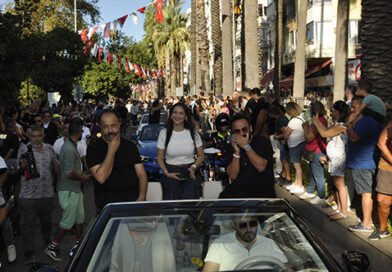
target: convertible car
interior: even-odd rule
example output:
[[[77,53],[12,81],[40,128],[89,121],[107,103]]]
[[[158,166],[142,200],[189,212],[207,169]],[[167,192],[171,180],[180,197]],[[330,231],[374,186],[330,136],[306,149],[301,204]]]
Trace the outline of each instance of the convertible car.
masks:
[[[258,235],[271,242],[279,253],[273,256],[255,252],[238,260],[231,271],[348,271],[340,265],[290,206],[284,200],[276,199],[251,199],[249,200],[228,200],[184,201],[125,203],[111,204],[105,207],[71,259],[66,271],[89,271],[93,272],[108,271],[136,271],[167,272],[180,271],[202,271],[206,265],[204,261],[212,243],[220,237],[233,232],[233,222],[240,218],[252,217],[253,221],[247,223],[248,227],[252,227],[256,230]],[[180,248],[178,243],[179,237],[181,241]]]

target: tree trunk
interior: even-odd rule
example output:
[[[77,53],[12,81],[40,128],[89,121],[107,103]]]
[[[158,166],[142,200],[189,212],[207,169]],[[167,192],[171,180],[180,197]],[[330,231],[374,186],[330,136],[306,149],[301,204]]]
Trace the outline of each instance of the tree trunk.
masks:
[[[222,3],[222,51],[223,69],[222,74],[223,72],[223,95],[226,96],[231,95],[234,89],[233,72],[233,51],[232,36],[233,38],[232,29],[232,16],[231,1],[222,0],[221,5]]]
[[[333,97],[334,101],[340,100],[344,100],[344,96],[345,88],[347,80],[347,68],[348,46],[348,31],[349,9],[349,0],[339,0],[337,8],[336,36],[335,54],[334,73],[334,82]]]
[[[372,83],[374,93],[382,99],[387,104],[388,116],[391,114],[391,106],[392,98],[391,94],[392,78],[392,74],[390,70],[390,66],[392,62],[392,49],[391,45],[392,37],[392,1],[388,0],[371,1],[369,0],[362,0],[362,18],[360,26],[360,41],[362,45],[363,52],[361,77],[368,80]]]
[[[206,91],[208,94],[211,90],[211,87],[209,73],[209,45],[207,31],[207,20],[205,14],[205,4],[204,0],[198,0],[197,5],[198,3],[197,10],[197,32],[198,54],[200,63],[201,85],[199,89]]]
[[[165,73],[165,96],[172,96],[171,92],[170,91],[170,86],[171,80],[169,79],[171,74],[170,71],[171,64],[170,57],[169,49],[166,46],[165,53]]]
[[[197,44],[196,33],[197,29],[196,14],[196,1],[198,0],[191,0],[191,21],[190,42],[191,58],[190,77],[190,93],[192,94],[196,94],[196,81],[197,55]]]
[[[244,2],[245,40],[245,75],[246,81],[245,85],[249,88],[259,87],[259,77],[258,65],[259,51],[258,44],[259,46],[258,24],[258,12],[258,0],[246,0]]]
[[[175,96],[176,95],[176,91],[177,83],[176,85],[177,77],[177,71],[176,67],[177,63],[177,57],[173,54],[171,59],[170,60],[170,92],[171,96]]]
[[[220,0],[211,0],[211,15],[212,37],[212,41],[214,49],[214,60],[213,64],[214,70],[215,90],[215,94],[222,94],[222,40],[221,19],[220,4]]]
[[[274,68],[274,81],[273,79],[274,85],[274,92],[276,99],[280,99],[280,81],[282,78],[282,71],[283,45],[283,0],[276,0],[275,4],[276,6],[276,12],[277,16],[276,23],[276,38],[275,45]]]
[[[306,33],[306,28],[307,6],[307,0],[299,0],[298,6],[297,21],[298,22],[297,27],[297,41],[295,57],[294,76],[293,96],[297,99],[299,104],[303,106],[304,93],[305,87],[305,69],[306,59],[305,55]]]
[[[179,73],[180,78],[179,81],[179,85],[182,90],[184,90],[184,67],[183,63],[184,61],[182,53],[180,53],[179,63],[180,75]]]

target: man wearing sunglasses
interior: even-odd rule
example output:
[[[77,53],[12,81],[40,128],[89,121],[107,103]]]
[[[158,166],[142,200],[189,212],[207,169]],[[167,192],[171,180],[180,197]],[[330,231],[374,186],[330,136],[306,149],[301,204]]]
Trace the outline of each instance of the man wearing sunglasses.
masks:
[[[232,117],[231,122],[231,127],[232,135],[231,144],[226,146],[226,156],[227,166],[226,171],[230,178],[231,182],[220,195],[219,198],[272,198],[276,197],[274,189],[273,158],[273,151],[271,143],[269,139],[263,136],[257,135],[253,135],[248,115],[239,113]]]
[[[244,217],[233,219],[233,227],[235,231],[222,235],[213,241],[206,255],[203,272],[216,271],[230,271],[235,270],[237,265],[248,258],[255,256],[263,256],[275,258],[279,260],[283,263],[287,263],[287,259],[283,252],[278,247],[273,240],[257,234],[259,226],[257,216],[244,216]]]

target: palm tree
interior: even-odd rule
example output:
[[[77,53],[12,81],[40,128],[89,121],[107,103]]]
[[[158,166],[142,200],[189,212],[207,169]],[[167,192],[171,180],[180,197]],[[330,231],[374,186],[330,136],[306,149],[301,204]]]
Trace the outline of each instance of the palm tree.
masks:
[[[283,0],[276,0],[275,3],[277,17],[276,22],[276,30],[275,47],[274,70],[274,81],[273,79],[274,85],[274,93],[276,98],[279,99],[280,95],[280,81],[282,78],[282,71],[281,69],[283,56],[282,58],[283,48]]]
[[[197,6],[196,10],[197,18],[196,20],[197,24],[197,38],[198,56],[200,64],[200,68],[201,84],[200,89],[206,91],[207,93],[211,91],[211,86],[209,74],[209,61],[210,57],[209,52],[209,45],[207,31],[207,21],[205,11],[205,0],[197,0]]]
[[[244,13],[245,35],[245,73],[246,87],[250,88],[259,87],[259,65],[258,61],[259,57],[259,51],[258,44],[259,46],[258,23],[258,0],[245,0],[244,3]]]
[[[232,16],[231,1],[226,1],[224,0],[221,2],[222,6],[222,57],[223,65],[222,69],[223,77],[223,95],[227,96],[232,93],[234,84],[233,79],[233,59],[232,28]]]
[[[195,91],[193,92],[196,93],[196,79],[197,59],[197,43],[196,36],[197,32],[196,13],[197,0],[191,0],[191,19],[190,40],[191,59],[190,76],[190,89]]]
[[[346,82],[347,74],[347,67],[348,45],[348,30],[349,8],[349,0],[339,0],[337,10],[336,35],[335,55],[334,74],[334,84],[333,97],[334,101],[340,100],[344,100],[344,94]]]
[[[387,103],[391,103],[392,101],[391,95],[392,75],[389,68],[392,62],[392,48],[391,44],[392,38],[391,22],[392,14],[392,2],[388,0],[370,1],[372,0],[362,0],[362,17],[359,35],[363,53],[362,60],[362,78],[366,79],[372,82],[375,94],[379,96]],[[389,108],[389,114],[391,109]]]
[[[164,58],[166,61],[166,72],[169,71],[170,81],[170,91],[169,95],[175,95],[177,84],[177,67],[180,60],[184,54],[188,46],[189,40],[189,35],[186,27],[187,17],[183,14],[181,12],[182,3],[178,2],[170,2],[164,9],[165,22],[161,24],[157,24],[154,32],[152,36],[155,50],[157,53],[158,65],[161,64]]]
[[[293,94],[294,98],[299,99],[298,103],[303,107],[303,101],[305,85],[305,67],[306,59],[305,55],[306,33],[306,28],[307,8],[308,0],[299,0],[298,7],[297,23],[298,21],[297,28],[297,43],[295,56],[294,75],[294,79]]]
[[[212,37],[212,41],[214,49],[214,68],[215,90],[215,94],[222,94],[222,76],[223,78],[222,71],[223,67],[222,66],[222,37],[220,9],[220,0],[211,0],[211,15]]]

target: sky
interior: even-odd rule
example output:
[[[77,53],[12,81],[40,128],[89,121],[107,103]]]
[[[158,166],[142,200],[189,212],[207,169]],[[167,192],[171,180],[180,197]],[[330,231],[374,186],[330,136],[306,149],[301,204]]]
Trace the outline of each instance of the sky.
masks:
[[[99,0],[98,3],[101,13],[101,18],[99,24],[103,24],[117,19],[123,16],[131,13],[142,7],[146,6],[152,2],[152,0]],[[128,36],[133,36],[137,42],[142,39],[144,34],[143,26],[144,22],[145,15],[140,13],[136,12],[138,16],[138,24],[134,25],[132,21],[130,15],[127,19],[123,27],[122,31]],[[184,7],[183,6],[184,13],[190,6],[190,0],[185,0]],[[9,0],[0,0],[0,4],[3,4],[7,2],[13,2]]]

